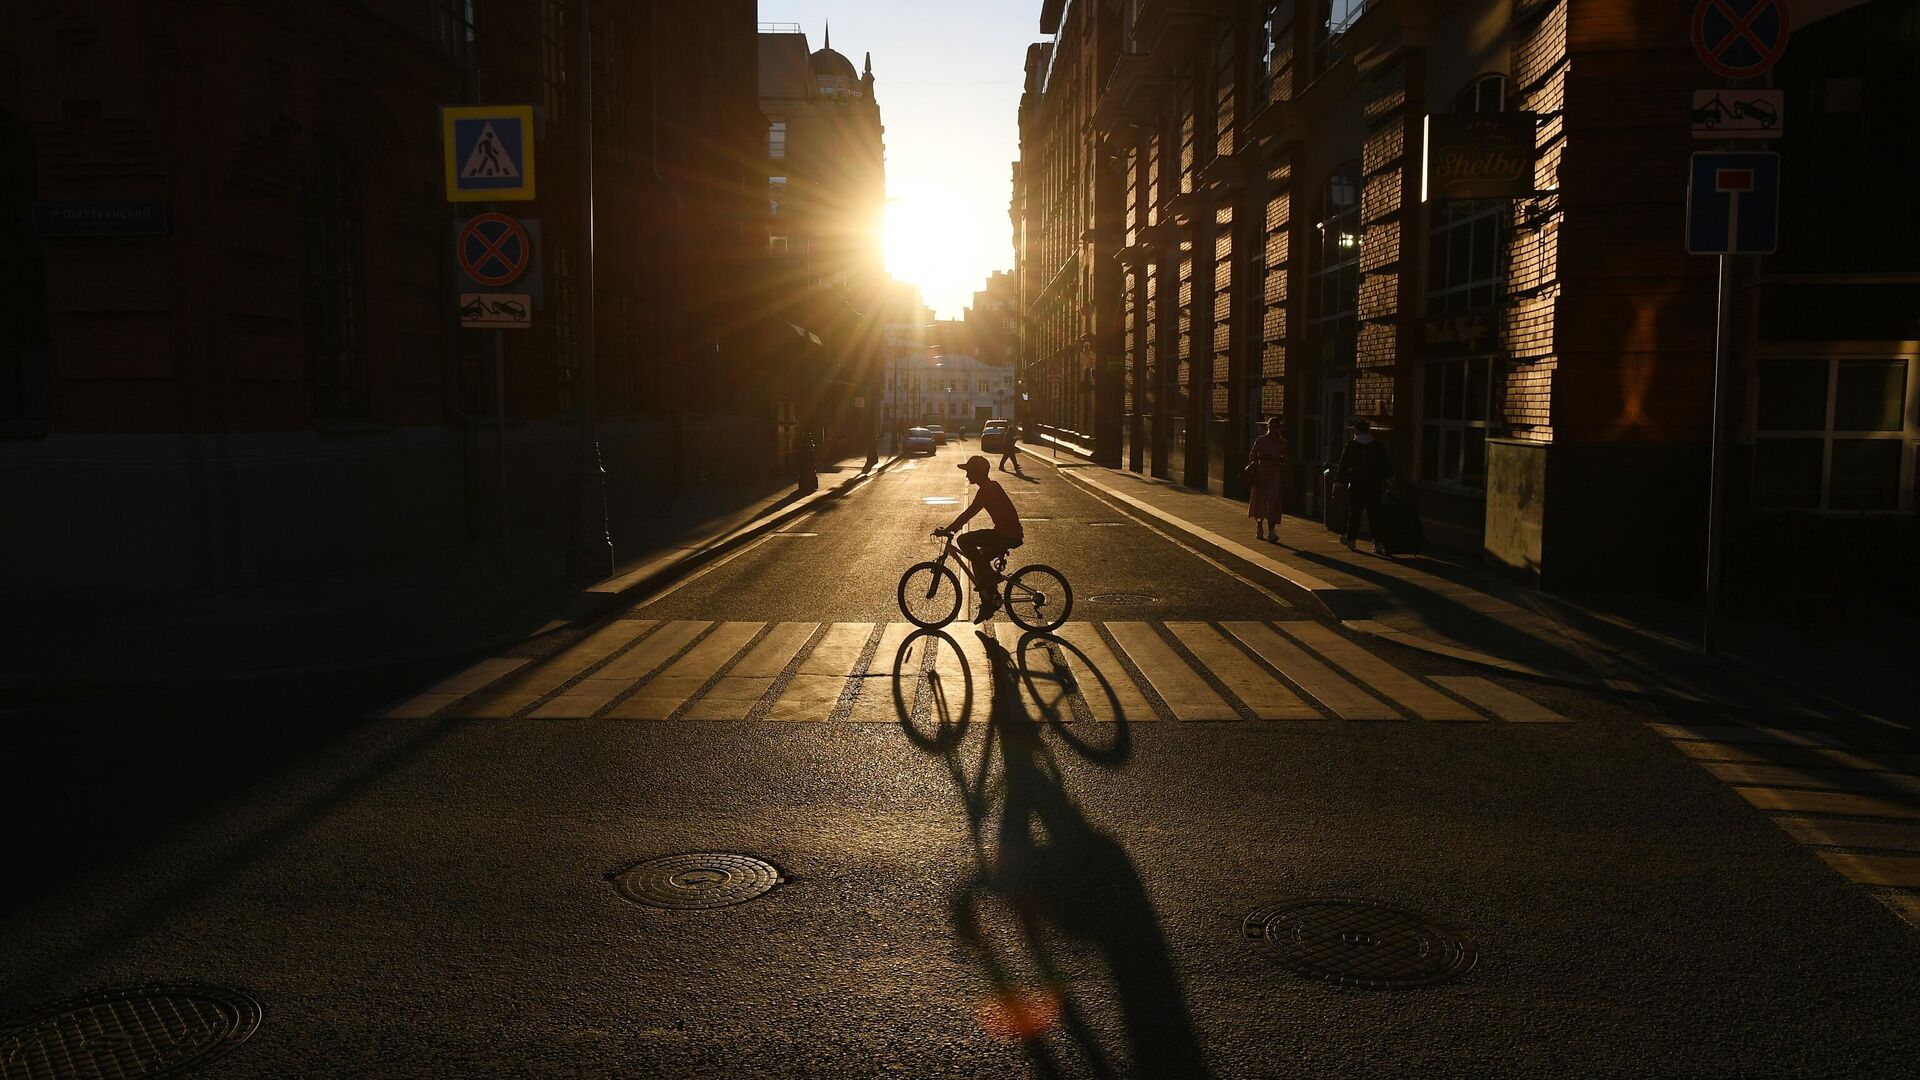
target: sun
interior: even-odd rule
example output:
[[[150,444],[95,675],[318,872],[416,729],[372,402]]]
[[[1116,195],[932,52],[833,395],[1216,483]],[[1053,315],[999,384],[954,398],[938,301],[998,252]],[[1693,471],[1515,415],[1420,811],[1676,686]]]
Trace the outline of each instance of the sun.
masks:
[[[948,234],[949,222],[941,217],[938,201],[906,195],[891,199],[886,207],[883,234],[883,253],[886,269],[893,278],[920,287],[924,293],[932,291],[943,272],[942,251],[951,252],[951,239]]]

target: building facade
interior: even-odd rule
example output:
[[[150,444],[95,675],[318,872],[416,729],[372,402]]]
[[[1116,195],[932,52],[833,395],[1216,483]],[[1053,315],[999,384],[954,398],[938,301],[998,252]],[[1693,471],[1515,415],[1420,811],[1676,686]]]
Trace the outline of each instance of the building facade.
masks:
[[[974,294],[972,303],[963,314],[971,339],[971,352],[989,362],[1012,366],[1017,358],[1018,340],[1018,295],[1012,274],[995,270],[984,288]]]
[[[1012,419],[1014,411],[1014,374],[1012,366],[988,363],[968,354],[939,352],[923,349],[909,352],[887,364],[885,408],[897,425],[909,426],[939,423],[950,433],[961,430],[978,431],[988,419]]]
[[[1285,422],[1293,457],[1288,501],[1299,514],[1323,511],[1323,474],[1356,416],[1383,430],[1431,540],[1499,562],[1546,586],[1689,590],[1702,580],[1714,392],[1715,259],[1685,251],[1689,153],[1721,145],[1689,133],[1692,91],[1734,85],[1708,71],[1689,44],[1692,5],[1639,0],[1051,0],[1041,11],[1047,42],[1030,49],[1014,195],[1023,377],[1045,404],[1036,412],[1105,462],[1234,495],[1250,441],[1271,415]],[[1912,210],[1865,202],[1841,175],[1885,175],[1916,154],[1913,124],[1883,142],[1862,133],[1911,104],[1916,45],[1913,6],[1887,0],[1795,3],[1791,40],[1771,80],[1787,92],[1780,253],[1734,259],[1730,331],[1729,578],[1761,576],[1769,547],[1845,533],[1878,552],[1912,542],[1915,457],[1915,240]]]
[[[99,0],[32,0],[0,6],[0,273],[9,285],[0,301],[0,499],[17,515],[0,537],[7,584],[177,588],[239,586],[432,552],[508,526],[524,537],[566,516],[581,471],[582,418],[596,414],[608,496],[616,505],[764,472],[771,423],[738,392],[759,363],[740,318],[742,287],[765,261],[756,162],[765,127],[756,108],[753,4],[593,5],[590,51],[582,53],[578,0],[436,0],[397,6],[315,0],[259,5],[125,5]],[[535,105],[539,199],[499,208],[538,221],[542,289],[527,329],[490,333],[459,328],[452,229],[475,206],[445,199],[438,108],[476,101]],[[591,298],[581,164],[590,131],[597,245]],[[78,214],[111,223],[88,233],[61,226]]]
[[[820,349],[789,354],[787,379],[780,393],[783,448],[807,437],[836,454],[874,445],[880,423],[881,330],[890,298],[881,258],[880,231],[885,202],[883,127],[870,55],[858,74],[849,58],[832,49],[829,29],[820,50],[812,50],[797,24],[761,24],[759,36],[759,104],[766,120],[762,171],[766,190],[765,237],[775,270],[759,307],[821,340]]]

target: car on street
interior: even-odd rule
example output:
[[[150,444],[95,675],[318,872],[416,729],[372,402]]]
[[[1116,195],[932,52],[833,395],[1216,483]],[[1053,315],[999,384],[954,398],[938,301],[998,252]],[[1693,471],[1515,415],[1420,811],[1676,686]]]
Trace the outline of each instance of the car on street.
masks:
[[[937,445],[946,445],[949,439],[942,426],[938,424],[926,425],[925,430],[929,431]]]
[[[980,439],[980,448],[982,452],[1000,452],[1005,450],[1007,441],[1010,436],[1010,422],[1005,420],[990,420],[985,423]]]
[[[913,427],[907,431],[903,445],[903,453],[909,455],[923,453],[931,456],[935,451],[935,438],[932,432],[924,427]]]

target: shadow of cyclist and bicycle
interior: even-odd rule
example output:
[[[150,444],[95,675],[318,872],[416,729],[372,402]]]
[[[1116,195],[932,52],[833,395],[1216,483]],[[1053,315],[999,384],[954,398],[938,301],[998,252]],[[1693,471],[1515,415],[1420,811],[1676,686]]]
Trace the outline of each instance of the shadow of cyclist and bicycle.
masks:
[[[1122,768],[1133,754],[1130,727],[1123,717],[1110,723],[1087,723],[1087,699],[1104,696],[1120,716],[1112,679],[1071,643],[1045,633],[1027,632],[1009,649],[988,630],[977,631],[977,650],[944,630],[928,629],[906,638],[892,659],[894,705],[901,727],[914,744],[943,762],[963,805],[976,866],[950,901],[955,937],[974,958],[988,985],[974,1018],[992,1036],[1022,1043],[1038,1075],[1193,1077],[1208,1075],[1182,987],[1150,899],[1124,846],[1088,819],[1068,791],[1048,734],[1090,762],[1108,769]],[[1117,1018],[1087,1003],[1116,1002]],[[976,663],[986,664],[985,679],[973,678]],[[1083,959],[1090,949],[1098,957],[1092,971]],[[1096,991],[1103,972],[1111,994]]]

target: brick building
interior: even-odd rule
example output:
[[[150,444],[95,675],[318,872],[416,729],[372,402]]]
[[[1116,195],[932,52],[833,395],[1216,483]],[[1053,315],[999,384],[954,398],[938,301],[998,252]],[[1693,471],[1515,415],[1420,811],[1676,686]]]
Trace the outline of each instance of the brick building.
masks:
[[[1354,415],[1383,428],[1433,541],[1483,554],[1551,587],[1690,587],[1702,578],[1716,299],[1714,260],[1684,251],[1688,153],[1715,145],[1689,135],[1691,91],[1728,84],[1702,67],[1688,40],[1692,5],[1652,0],[1048,0],[1039,27],[1052,40],[1030,48],[1014,194],[1023,376],[1045,402],[1037,416],[1086,441],[1097,460],[1234,495],[1249,443],[1267,416],[1282,416],[1293,446],[1292,508],[1317,515],[1324,497],[1318,478]],[[1920,254],[1912,207],[1867,198],[1858,176],[1892,176],[1916,155],[1912,80],[1894,74],[1920,64],[1911,3],[1814,0],[1793,5],[1792,40],[1772,78],[1788,91],[1782,243],[1777,257],[1735,260],[1730,497],[1734,567],[1758,578],[1774,536],[1871,536],[1876,552],[1911,543],[1915,450],[1915,263]],[[1516,190],[1451,199],[1430,167],[1461,133],[1519,140],[1533,175]]]
[[[797,353],[789,356],[789,376],[781,395],[783,442],[808,432],[822,445],[842,454],[870,445],[881,421],[880,394],[881,339],[887,293],[880,248],[880,226],[885,204],[883,128],[870,55],[858,74],[848,58],[831,48],[830,29],[820,50],[812,50],[797,24],[762,24],[758,37],[759,103],[765,117],[766,239],[775,269],[763,307],[822,341],[811,360]]]
[[[584,384],[584,237],[578,166],[582,120],[592,118],[598,247],[594,396],[610,498],[617,504],[764,471],[771,419],[739,392],[758,364],[736,292],[764,260],[755,160],[765,129],[755,105],[754,8],[749,2],[592,6],[592,100],[581,96],[578,0],[429,0],[401,5],[305,0],[265,5],[125,5],[99,0],[25,0],[0,7],[0,280],[0,499],[15,515],[0,544],[8,584],[186,587],[240,585],[434,551],[495,529],[503,500],[490,335],[457,328],[451,228],[473,208],[445,201],[437,108],[474,100],[536,105],[540,199],[502,207],[540,221],[544,303],[505,342],[509,509],[517,532],[566,518]],[[47,224],[60,207],[120,220],[87,236]]]
[[[1018,296],[1013,277],[1010,273],[994,271],[983,289],[974,293],[972,303],[963,314],[971,340],[971,352],[985,362],[1012,365],[1016,359],[1018,343]]]

